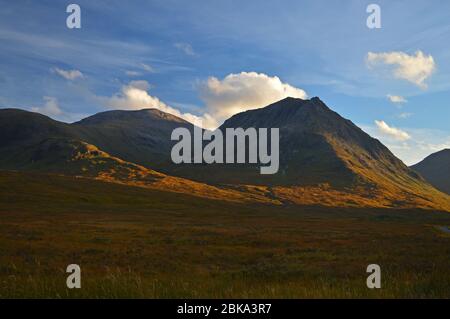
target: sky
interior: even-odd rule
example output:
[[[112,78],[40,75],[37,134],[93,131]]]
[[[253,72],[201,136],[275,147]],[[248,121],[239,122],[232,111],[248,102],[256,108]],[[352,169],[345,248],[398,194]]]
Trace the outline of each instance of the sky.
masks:
[[[125,1],[50,1],[0,0],[0,108],[19,108],[42,113],[61,121],[72,122],[96,113],[113,109],[138,109],[155,107],[209,128],[214,128],[231,115],[244,110],[264,106],[288,96],[303,98],[320,97],[329,107],[354,123],[389,147],[391,151],[408,165],[416,163],[432,153],[450,147],[450,2],[446,0],[366,1],[362,0],[260,1],[255,0]],[[66,8],[71,3],[78,4],[81,10],[81,28],[68,29]],[[374,3],[380,8],[381,28],[369,28],[367,6]]]

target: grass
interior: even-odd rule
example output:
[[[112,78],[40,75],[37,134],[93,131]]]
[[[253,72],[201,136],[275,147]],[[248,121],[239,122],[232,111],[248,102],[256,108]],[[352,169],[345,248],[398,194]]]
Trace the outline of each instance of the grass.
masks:
[[[450,236],[435,226],[450,226],[450,214],[416,210],[330,208],[313,206],[296,206],[244,205],[97,181],[59,176],[2,172],[0,178],[0,298],[296,298],[450,298]],[[82,271],[82,289],[67,290],[65,267],[72,263],[80,264]],[[382,272],[382,289],[371,290],[366,287],[366,266],[372,263],[380,264]]]

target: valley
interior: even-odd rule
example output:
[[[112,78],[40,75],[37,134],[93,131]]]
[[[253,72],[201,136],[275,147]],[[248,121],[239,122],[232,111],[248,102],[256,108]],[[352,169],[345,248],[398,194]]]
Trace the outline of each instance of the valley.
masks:
[[[0,109],[0,298],[360,298],[449,298],[450,286],[449,259],[450,196],[436,189],[417,172],[403,164],[382,144],[330,109],[318,98],[307,100],[287,98],[266,107],[234,115],[218,129],[226,131],[230,127],[280,128],[279,171],[271,175],[259,175],[259,164],[174,164],[169,158],[174,141],[170,139],[172,131],[180,127],[189,132],[197,130],[192,124],[174,116],[154,109],[103,112],[72,124],[58,122],[40,114],[12,109]],[[380,265],[382,272],[382,289],[369,290],[366,285],[366,266],[374,263]],[[75,263],[82,268],[82,289],[69,290],[66,286],[66,266]]]
[[[246,205],[198,198],[190,196],[86,179],[51,175],[0,172],[0,298],[77,298],[322,298],[382,298],[449,298],[450,276],[448,265],[450,254],[450,236],[436,228],[450,225],[450,214],[413,209],[331,208],[316,206],[281,206],[261,204]],[[68,290],[65,285],[66,278],[65,267],[71,263],[78,263],[82,270],[82,289]],[[369,290],[366,286],[366,266],[372,263],[380,264],[382,271],[382,289]]]

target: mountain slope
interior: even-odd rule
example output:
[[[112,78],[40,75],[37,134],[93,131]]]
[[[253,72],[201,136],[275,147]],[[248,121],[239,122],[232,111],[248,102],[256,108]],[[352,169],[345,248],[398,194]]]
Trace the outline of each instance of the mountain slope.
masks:
[[[420,162],[410,167],[414,170],[418,172],[429,182],[435,187],[440,190],[450,195],[450,149],[444,149],[444,150],[434,153],[430,155]]]
[[[282,172],[279,177],[283,178],[286,182],[298,185],[326,181],[331,183],[348,185],[357,181],[363,176],[368,180],[375,171],[384,175],[392,172],[410,175],[414,178],[420,178],[412,172],[383,145],[377,140],[372,138],[360,129],[350,121],[343,118],[338,114],[332,111],[318,98],[307,100],[288,98],[261,109],[253,110],[235,115],[225,122],[220,129],[231,127],[257,127],[280,127],[280,167]],[[318,175],[316,171],[321,171],[323,175]]]
[[[178,127],[183,127],[192,130],[194,125],[180,118],[156,109],[144,109],[137,111],[109,111],[96,114],[71,125],[71,127],[77,130],[79,138],[97,146],[107,152],[131,162],[146,166],[151,165],[152,168],[160,170],[171,164],[170,152],[173,144],[170,137],[173,130]]]
[[[58,174],[96,179],[111,182],[179,193],[183,193],[206,198],[243,202],[280,203],[276,200],[266,198],[261,194],[253,194],[243,193],[239,190],[220,188],[189,180],[164,174],[149,168],[152,164],[151,159],[156,158],[161,164],[166,160],[171,148],[170,134],[173,128],[181,126],[191,129],[193,125],[169,114],[154,109],[138,111],[115,111],[100,113],[75,124],[61,123],[41,114],[15,109],[0,109],[0,170],[14,170]],[[112,155],[87,141],[97,141],[113,150],[115,154],[128,155],[129,159],[139,154],[139,158],[146,166],[139,165]]]
[[[17,160],[26,148],[31,148],[38,143],[47,138],[60,138],[83,141],[93,145],[106,152],[127,161],[162,171],[172,164],[170,156],[170,151],[174,142],[170,137],[174,128],[183,127],[193,131],[194,125],[182,119],[155,109],[145,109],[137,111],[110,111],[99,113],[72,124],[62,123],[40,114],[16,109],[0,109],[0,167],[14,169],[17,165]]]
[[[307,201],[323,202],[330,194],[335,194],[334,198],[340,202],[349,194],[355,195],[346,201],[357,205],[404,206],[409,207],[414,205],[434,207],[450,207],[449,197],[437,191],[398,159],[381,143],[364,132],[351,122],[332,111],[318,98],[307,100],[288,98],[261,109],[252,110],[234,115],[222,125],[221,129],[240,127],[247,128],[280,127],[280,172],[271,176],[264,176],[254,179],[254,169],[241,169],[238,173],[240,179],[249,182],[253,180],[273,187],[272,193],[278,198],[299,203]],[[231,174],[221,175],[229,179],[238,178]]]
[[[10,162],[8,167],[0,167],[2,168],[33,172],[49,173],[61,175],[81,177],[146,188],[154,190],[161,190],[171,192],[188,194],[192,196],[238,202],[260,202],[277,204],[277,201],[265,198],[261,195],[255,194],[251,196],[232,189],[224,189],[185,179],[166,175],[136,164],[125,161],[111,155],[99,149],[95,146],[82,141],[63,138],[47,138],[33,145],[30,145],[15,153],[16,159],[14,166]]]
[[[280,131],[280,169],[275,175],[259,175],[260,164],[208,164],[176,165],[170,161],[170,151],[174,142],[170,140],[172,129],[179,127],[193,129],[193,125],[179,118],[154,109],[135,111],[113,111],[100,113],[73,124],[57,122],[39,114],[16,110],[0,110],[0,169],[35,170],[107,180],[113,182],[183,192],[191,192],[199,196],[234,200],[333,206],[349,206],[422,208],[450,210],[450,197],[438,191],[400,161],[382,144],[368,135],[352,123],[331,110],[318,98],[307,100],[287,98],[266,107],[237,114],[225,122],[220,128],[267,128],[278,127]]]

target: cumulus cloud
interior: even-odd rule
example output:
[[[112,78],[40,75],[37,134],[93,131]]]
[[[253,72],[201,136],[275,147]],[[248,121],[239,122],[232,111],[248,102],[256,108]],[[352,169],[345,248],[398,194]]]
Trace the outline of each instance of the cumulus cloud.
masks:
[[[164,112],[172,114],[204,128],[213,129],[217,128],[225,119],[237,113],[247,110],[262,107],[287,97],[293,97],[305,99],[307,95],[303,90],[282,82],[279,78],[253,72],[244,72],[237,74],[231,74],[220,80],[212,76],[200,86],[200,94],[202,99],[205,103],[205,107],[200,109],[200,115],[182,112],[176,107],[167,104],[149,93],[150,87],[148,81],[133,81],[123,86],[119,92],[109,97],[95,97],[106,107],[115,109],[134,110],[149,108],[156,108]]]
[[[50,70],[53,72],[64,78],[68,80],[74,80],[78,78],[82,78],[84,77],[82,73],[78,70],[64,70],[56,67]]]
[[[403,103],[407,103],[407,101],[404,97],[396,95],[387,95],[387,98],[391,101],[389,102],[401,104]]]
[[[199,126],[210,128],[218,125],[213,118],[206,113],[202,116],[197,116],[190,113],[184,113],[175,108],[168,105],[156,97],[149,94],[150,84],[146,81],[141,80],[139,81],[132,81],[128,84],[123,86],[120,92],[110,97],[97,97],[101,102],[104,105],[109,108],[127,110],[138,110],[148,108],[155,108],[167,113],[177,116]]]
[[[51,117],[57,117],[63,114],[63,112],[60,108],[57,100],[55,97],[45,96],[43,97],[44,101],[44,105],[42,106],[37,107],[33,107],[30,109],[34,112],[40,113]]]
[[[181,43],[179,42],[174,44],[175,48],[179,49],[187,55],[194,56],[195,54],[195,53],[192,47],[189,43]]]
[[[405,80],[415,84],[423,89],[427,88],[427,84],[425,82],[432,74],[435,71],[436,67],[433,57],[430,55],[426,55],[421,51],[417,51],[413,56],[400,51],[395,52],[377,53],[369,52],[367,56],[367,61],[369,68],[379,63],[382,63],[394,66],[393,71],[394,77]]]
[[[380,132],[385,135],[389,136],[399,141],[405,141],[411,138],[411,136],[406,132],[394,127],[389,126],[386,122],[382,121],[375,120],[375,123],[379,131]]]
[[[208,113],[220,122],[237,113],[248,110],[263,107],[270,104],[287,97],[292,97],[306,99],[307,95],[305,91],[282,82],[277,76],[272,77],[262,73],[250,72],[242,72],[238,74],[230,74],[221,80],[211,76],[201,87],[201,99],[205,102]]]

